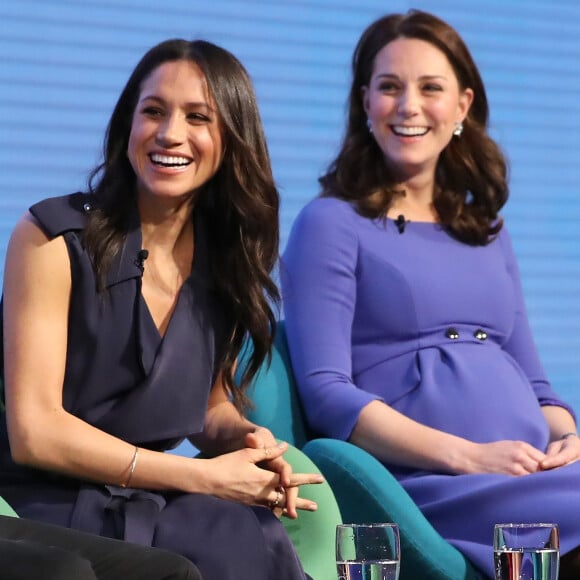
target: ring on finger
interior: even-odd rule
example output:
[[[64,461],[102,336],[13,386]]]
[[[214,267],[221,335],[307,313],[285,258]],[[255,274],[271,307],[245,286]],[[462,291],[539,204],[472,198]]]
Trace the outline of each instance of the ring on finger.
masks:
[[[281,494],[280,490],[276,490],[276,495],[277,493],[275,500],[270,503],[271,510],[277,507],[280,503],[280,502],[282,496],[282,492]]]
[[[284,494],[284,488],[280,486],[276,488],[276,497],[274,501],[270,502],[270,508],[273,509],[279,506],[280,505],[280,501],[282,498]]]

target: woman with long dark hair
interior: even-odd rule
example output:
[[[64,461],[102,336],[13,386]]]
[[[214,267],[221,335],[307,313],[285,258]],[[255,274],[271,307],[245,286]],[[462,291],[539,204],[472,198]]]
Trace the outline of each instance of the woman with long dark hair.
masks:
[[[210,42],[177,40],[162,42],[144,55],[124,87],[108,125],[103,162],[92,175],[90,191],[41,201],[18,224],[9,243],[4,281],[4,372],[7,402],[0,433],[0,492],[20,515],[147,545],[161,546],[188,556],[206,578],[301,579],[305,576],[287,535],[276,516],[296,517],[296,508],[314,510],[317,505],[298,497],[298,486],[322,480],[314,474],[293,474],[272,434],[244,419],[245,389],[271,349],[278,293],[270,274],[277,260],[279,200],[252,85],[244,68],[232,54]],[[162,452],[189,438],[205,455],[194,459]],[[235,365],[247,337],[254,346],[239,385],[234,382]]]

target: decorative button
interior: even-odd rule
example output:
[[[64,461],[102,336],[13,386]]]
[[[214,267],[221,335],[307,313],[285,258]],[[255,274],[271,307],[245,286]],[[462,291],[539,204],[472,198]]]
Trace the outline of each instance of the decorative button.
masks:
[[[90,203],[86,202],[88,203],[84,203],[83,208],[84,211],[87,212],[91,211],[92,207]]]
[[[459,334],[457,330],[453,327],[450,327],[446,330],[445,335],[446,337],[452,340],[456,340],[459,338]]]
[[[488,337],[488,334],[482,329],[477,329],[474,333],[474,337],[479,340],[481,341],[485,341]]]

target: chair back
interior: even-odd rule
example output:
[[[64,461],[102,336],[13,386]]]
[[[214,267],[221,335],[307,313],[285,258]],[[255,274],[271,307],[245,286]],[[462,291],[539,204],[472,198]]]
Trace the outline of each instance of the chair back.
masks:
[[[255,406],[248,414],[248,418],[257,424],[268,428],[277,438],[287,442],[290,446],[284,457],[292,466],[294,472],[313,473],[320,473],[319,469],[301,449],[311,437],[308,430],[293,378],[283,322],[277,326],[271,362],[263,365],[247,393]],[[303,486],[299,496],[316,502],[319,509],[315,512],[301,512],[296,520],[282,518],[282,522],[292,541],[305,570],[314,580],[329,580],[336,577],[335,550],[334,546],[336,525],[342,522],[339,506],[329,483]],[[239,360],[237,380],[251,351],[251,343]]]
[[[314,436],[307,427],[303,410],[297,392],[292,372],[286,337],[284,321],[280,321],[277,326],[271,363],[263,365],[248,391],[248,396],[252,400],[254,408],[248,412],[248,418],[257,424],[268,428],[279,438],[300,449]],[[238,367],[243,369],[243,361]]]

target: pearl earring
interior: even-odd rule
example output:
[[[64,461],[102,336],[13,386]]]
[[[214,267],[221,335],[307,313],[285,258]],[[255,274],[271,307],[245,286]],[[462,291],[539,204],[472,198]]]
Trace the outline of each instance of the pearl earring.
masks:
[[[367,122],[366,122],[369,133],[373,134],[372,124],[371,120],[367,118]]]
[[[456,122],[455,124],[455,128],[453,132],[453,135],[457,137],[459,137],[462,135],[464,128],[464,126],[462,122]]]

